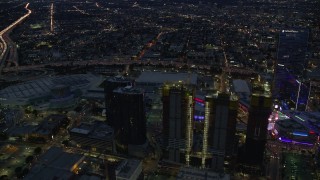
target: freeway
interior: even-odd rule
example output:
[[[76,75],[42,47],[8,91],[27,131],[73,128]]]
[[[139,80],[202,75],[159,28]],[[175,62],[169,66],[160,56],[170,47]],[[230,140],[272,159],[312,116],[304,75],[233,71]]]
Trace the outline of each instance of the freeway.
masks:
[[[25,7],[26,11],[27,9],[27,14],[21,17],[13,23],[0,32],[0,39],[3,49],[2,47],[2,51],[0,55],[0,75],[5,64],[8,54],[10,54],[9,57],[8,63],[10,64],[13,63],[16,65],[17,65],[17,54],[16,45],[10,40],[9,35],[12,30],[20,23],[28,17],[32,12],[29,8],[28,10],[29,4],[28,2]]]
[[[148,65],[155,66],[169,66],[174,67],[178,69],[180,69],[186,66],[187,65],[190,69],[194,66],[186,63],[181,62],[165,61],[146,61],[136,60],[138,61],[130,60],[125,60],[121,61],[117,60],[89,60],[85,61],[67,61],[59,62],[44,64],[32,65],[13,67],[7,67],[3,69],[3,72],[27,71],[32,70],[36,70],[43,69],[49,66],[55,67],[59,67],[70,66],[70,65],[75,66],[99,65],[111,66],[116,65],[140,65],[144,66]],[[254,70],[250,69],[239,68],[233,67],[229,67],[231,68],[223,68],[225,72],[233,74],[233,73],[237,74],[248,75],[253,74],[256,72]],[[197,65],[197,69],[200,70],[210,70],[210,65]]]

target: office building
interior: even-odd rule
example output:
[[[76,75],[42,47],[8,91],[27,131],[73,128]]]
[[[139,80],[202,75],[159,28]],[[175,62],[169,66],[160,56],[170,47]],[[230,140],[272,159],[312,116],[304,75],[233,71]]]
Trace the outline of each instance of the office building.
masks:
[[[163,111],[163,147],[165,150],[165,156],[168,160],[180,163],[184,163],[189,164],[190,158],[190,153],[192,144],[193,116],[193,99],[194,95],[193,91],[187,88],[180,84],[165,84],[162,91]]]
[[[115,135],[117,140],[117,145],[119,145],[126,149],[128,145],[141,145],[145,144],[146,140],[146,123],[145,110],[144,93],[141,89],[135,88],[131,86],[127,86],[123,88],[114,89],[113,94],[111,112],[112,116],[115,120],[113,126],[115,131]]]
[[[110,110],[113,105],[112,99],[114,90],[120,87],[124,87],[129,86],[132,84],[130,80],[122,76],[117,76],[109,78],[105,81],[104,90],[105,94],[105,98],[106,102],[105,101],[106,112],[107,124],[113,127],[114,123],[114,118],[113,120],[112,114]]]
[[[294,28],[292,29],[282,30],[279,34],[279,40],[277,56],[277,63],[283,65],[290,70],[290,72],[296,75],[300,75],[302,74],[304,69],[308,62],[308,60],[306,57],[307,48],[308,46],[309,30],[305,29]]]
[[[309,92],[309,85],[304,81],[306,70],[308,64],[308,60],[306,56],[308,46],[309,30],[300,28],[290,29],[282,30],[279,34],[279,40],[277,54],[277,58],[275,66],[274,84],[273,91],[273,96],[280,101],[280,106],[284,109],[290,109],[292,108],[301,110],[305,110],[307,104]]]

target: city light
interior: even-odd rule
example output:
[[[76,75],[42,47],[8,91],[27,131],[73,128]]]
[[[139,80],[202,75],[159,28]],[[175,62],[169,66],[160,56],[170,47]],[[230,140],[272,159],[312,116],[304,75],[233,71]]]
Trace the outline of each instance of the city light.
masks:
[[[295,116],[295,117],[304,122],[305,120],[302,118],[296,115]]]
[[[296,141],[282,137],[277,138],[282,142],[289,143],[298,144],[312,146],[314,145],[311,143],[306,142],[302,142]]]
[[[307,137],[308,135],[308,134],[300,132],[293,132],[292,134],[296,136],[300,136]]]
[[[203,104],[205,103],[205,101],[199,98],[194,98],[195,101]]]
[[[196,120],[204,120],[206,118],[203,116],[199,116],[195,115],[194,118]]]
[[[1,1],[0,18],[0,124],[2,131],[0,136],[3,146],[1,150],[0,177],[7,179],[47,179],[100,177],[106,179],[135,179],[142,176],[146,179],[244,179],[248,178],[267,179],[316,179],[320,156],[316,153],[319,144],[320,120],[320,83],[312,81],[320,81],[319,58],[320,40],[318,22],[318,1],[247,1],[225,0],[203,1],[90,1],[33,1],[29,3],[17,1]],[[34,157],[33,162],[27,163],[28,156]],[[14,144],[16,151],[10,148]]]

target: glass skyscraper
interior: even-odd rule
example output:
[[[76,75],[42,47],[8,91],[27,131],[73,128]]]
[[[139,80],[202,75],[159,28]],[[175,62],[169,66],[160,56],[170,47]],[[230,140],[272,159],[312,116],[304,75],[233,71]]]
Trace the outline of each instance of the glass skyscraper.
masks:
[[[307,61],[306,55],[308,44],[309,30],[301,28],[294,28],[296,29],[282,30],[279,34],[279,41],[278,46],[277,59],[275,65],[275,70],[274,83],[273,94],[275,98],[279,101],[282,108],[287,109],[294,108],[300,110],[304,110],[307,103],[309,87],[307,83],[305,83],[305,70],[308,64],[308,59]]]

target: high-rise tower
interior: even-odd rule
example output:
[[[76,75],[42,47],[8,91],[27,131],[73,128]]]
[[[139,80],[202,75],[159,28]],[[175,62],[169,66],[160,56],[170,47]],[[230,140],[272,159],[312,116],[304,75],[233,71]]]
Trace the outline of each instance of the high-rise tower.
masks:
[[[261,92],[255,93],[255,91],[252,95],[250,103],[248,122],[247,126],[246,141],[245,147],[246,149],[246,163],[254,165],[261,165],[263,161],[265,146],[267,139],[267,133],[268,119],[271,113],[272,103],[272,98],[270,93]]]
[[[236,119],[237,115],[238,99],[236,96],[224,93],[217,95],[207,96],[205,102],[205,111],[204,132],[203,137],[202,160],[202,166],[204,167],[209,165],[215,170],[219,171],[223,171],[225,156],[230,156],[234,154],[235,148],[235,144]],[[211,163],[206,162],[212,157]]]
[[[165,156],[171,161],[189,164],[190,158],[190,153],[192,145],[193,115],[193,98],[194,96],[193,91],[181,85],[167,84],[163,86],[162,94],[163,108],[163,146],[165,150]]]
[[[303,81],[304,79],[306,68],[308,64],[308,60],[306,57],[308,45],[309,31],[308,29],[300,28],[293,28],[280,31],[279,36],[279,40],[277,54],[277,59],[274,68],[275,71],[274,78],[273,96],[281,102],[282,109],[286,109],[295,108],[301,110],[305,110],[309,94],[308,85]],[[293,102],[293,104],[288,104],[287,101]]]
[[[131,81],[128,79],[122,76],[114,76],[116,77],[112,77],[106,80],[104,85],[105,101],[106,110],[107,124],[113,127],[114,121],[112,117],[111,111],[110,111],[113,105],[112,100],[113,94],[113,90],[117,89],[116,88],[129,86],[131,85]]]
[[[118,145],[123,146],[126,150],[126,146],[131,145],[143,145],[146,141],[146,122],[145,111],[144,96],[144,92],[140,89],[135,88],[131,86],[127,86],[127,87],[115,89],[113,92],[111,112],[113,119],[114,117],[114,122],[113,126]]]

